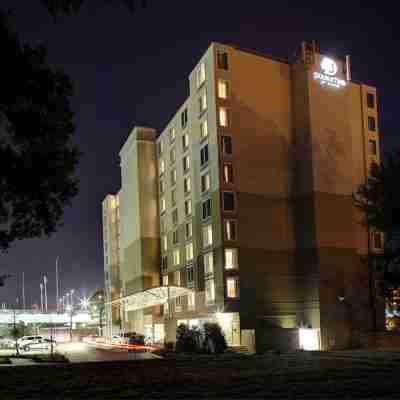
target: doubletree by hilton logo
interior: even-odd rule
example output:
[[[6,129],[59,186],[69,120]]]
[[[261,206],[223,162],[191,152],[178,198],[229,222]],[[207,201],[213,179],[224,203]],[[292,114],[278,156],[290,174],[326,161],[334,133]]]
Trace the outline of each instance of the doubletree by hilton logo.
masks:
[[[346,86],[346,80],[340,79],[335,76],[338,71],[338,67],[335,61],[327,57],[323,57],[323,58],[320,64],[321,70],[324,72],[319,72],[315,71],[313,74],[313,78],[319,81],[321,85],[339,88]]]

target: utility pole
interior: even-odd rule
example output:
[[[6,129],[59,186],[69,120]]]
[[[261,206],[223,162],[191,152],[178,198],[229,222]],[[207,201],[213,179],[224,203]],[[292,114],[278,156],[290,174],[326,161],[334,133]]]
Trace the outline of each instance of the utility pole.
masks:
[[[44,273],[43,277],[44,291],[45,307],[45,311],[47,314],[48,310],[47,293],[47,277]]]
[[[40,290],[41,306],[41,313],[43,313],[43,284],[41,281],[40,286]]]
[[[56,271],[56,308],[58,314],[60,312],[59,301],[59,284],[58,267],[58,256],[56,259],[55,273]]]
[[[22,272],[22,295],[23,307],[24,311],[26,309],[25,292],[25,285],[24,272]]]

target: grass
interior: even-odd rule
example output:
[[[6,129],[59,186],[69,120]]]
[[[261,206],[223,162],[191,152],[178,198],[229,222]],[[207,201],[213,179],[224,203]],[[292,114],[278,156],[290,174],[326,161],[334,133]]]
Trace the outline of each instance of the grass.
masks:
[[[178,399],[209,398],[235,398],[239,399],[270,398],[301,399],[352,399],[399,398],[400,388],[400,353],[355,351],[351,352],[310,353],[302,352],[279,354],[253,355],[227,354],[220,356],[206,356],[175,359],[144,360],[116,362],[46,365],[1,369],[0,390],[2,400],[18,398],[25,399],[54,399],[58,398],[83,399],[162,398],[169,397]]]
[[[9,357],[0,357],[0,364],[11,364],[11,361],[10,361]]]

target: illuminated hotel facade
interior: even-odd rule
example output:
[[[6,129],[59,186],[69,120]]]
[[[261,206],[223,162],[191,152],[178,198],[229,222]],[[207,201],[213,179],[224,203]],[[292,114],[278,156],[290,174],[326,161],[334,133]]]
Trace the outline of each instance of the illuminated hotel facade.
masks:
[[[372,305],[378,309],[378,326],[384,323],[382,305],[369,297],[370,275],[361,258],[371,251],[382,251],[382,234],[368,230],[359,223],[361,217],[353,206],[352,193],[365,181],[372,164],[380,162],[376,88],[351,81],[349,59],[333,58],[320,54],[317,43],[303,43],[294,60],[282,60],[227,45],[212,43],[189,75],[190,95],[159,135],[153,128],[135,127],[121,150],[121,190],[118,195],[120,229],[118,266],[120,285],[119,297],[109,298],[110,307],[120,307],[121,323],[124,330],[144,333],[158,341],[175,339],[176,325],[183,322],[194,327],[211,320],[220,322],[230,345],[247,345],[250,349],[281,348],[343,348],[354,344],[354,333],[370,330],[373,324]]]

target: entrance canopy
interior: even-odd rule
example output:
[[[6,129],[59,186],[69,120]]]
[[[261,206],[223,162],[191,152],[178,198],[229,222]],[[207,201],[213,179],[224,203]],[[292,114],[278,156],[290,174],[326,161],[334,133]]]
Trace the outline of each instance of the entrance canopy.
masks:
[[[188,294],[192,292],[192,290],[184,287],[174,286],[162,286],[148,289],[126,296],[120,298],[112,301],[111,304],[113,305],[122,303],[126,306],[132,311],[146,308],[164,304],[171,300],[184,295]]]

